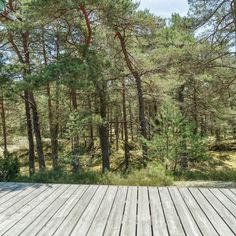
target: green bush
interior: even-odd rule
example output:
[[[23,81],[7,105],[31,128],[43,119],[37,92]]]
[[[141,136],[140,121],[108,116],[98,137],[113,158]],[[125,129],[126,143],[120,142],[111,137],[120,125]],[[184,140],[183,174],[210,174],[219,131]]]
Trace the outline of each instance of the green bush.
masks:
[[[185,168],[188,166],[188,162],[201,162],[206,160],[208,154],[206,145],[202,137],[193,133],[193,126],[186,119],[177,107],[172,104],[167,103],[162,106],[158,115],[152,123],[153,127],[154,127],[151,139],[145,141],[149,149],[149,157],[157,161],[170,170],[174,172],[178,171],[178,167]]]
[[[188,181],[198,180],[211,181],[229,181],[236,182],[236,169],[224,169],[220,170],[210,170],[202,171],[196,170],[181,172],[176,173],[175,176],[175,180]]]
[[[8,181],[15,178],[19,173],[20,169],[18,158],[10,154],[6,154],[8,155],[4,158],[1,158],[0,161],[0,181]]]

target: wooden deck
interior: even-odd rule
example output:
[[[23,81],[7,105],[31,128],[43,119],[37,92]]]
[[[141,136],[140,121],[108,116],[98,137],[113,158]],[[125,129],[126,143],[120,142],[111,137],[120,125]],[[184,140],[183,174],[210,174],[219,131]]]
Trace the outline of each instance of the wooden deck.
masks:
[[[236,235],[236,189],[187,188],[165,187],[129,187],[84,185],[32,184],[0,183],[0,235],[7,235],[11,236],[22,235],[43,235],[47,236],[52,235],[72,235],[81,236],[86,235],[95,236],[104,235],[108,236],[117,235],[133,236],[138,235],[142,235],[146,236],[153,235],[177,235],[175,236],[187,235],[191,236],[198,235],[204,235],[208,236],[219,235],[225,236],[232,235]]]

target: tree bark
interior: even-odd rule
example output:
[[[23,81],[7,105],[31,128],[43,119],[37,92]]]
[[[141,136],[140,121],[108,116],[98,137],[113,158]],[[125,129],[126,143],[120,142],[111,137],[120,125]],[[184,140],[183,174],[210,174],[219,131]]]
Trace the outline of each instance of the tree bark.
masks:
[[[53,168],[54,170],[58,168],[58,134],[59,126],[57,116],[56,114],[56,118],[53,114],[53,112],[51,94],[50,84],[48,84],[47,87],[48,105],[48,112],[49,126],[50,132],[51,150],[51,156],[53,164]],[[58,95],[56,98],[56,106],[55,113],[59,112],[58,111]],[[58,88],[55,89],[58,90]],[[55,92],[58,93],[58,91]]]
[[[25,110],[27,126],[27,132],[29,147],[29,173],[31,177],[35,172],[35,161],[34,146],[33,133],[32,122],[30,110],[29,97],[28,91],[24,91],[24,92]]]
[[[54,170],[58,168],[58,136],[59,126],[57,116],[55,117],[53,113],[53,108],[52,104],[51,91],[50,85],[48,82],[46,89],[47,89],[48,103],[48,112],[49,128],[50,132],[51,150],[51,157],[53,165],[53,168]],[[44,61],[45,66],[49,65],[48,64],[47,54],[46,49],[44,33],[44,29],[42,29],[42,45]],[[56,107],[55,112],[57,115],[58,111],[58,85],[56,85],[56,94],[57,92],[56,101]],[[58,52],[58,47],[57,49],[57,54]]]
[[[42,170],[46,168],[44,157],[43,149],[43,145],[42,141],[40,128],[39,119],[36,102],[34,96],[32,92],[29,92],[29,96],[30,106],[32,111],[33,123],[34,132],[36,141],[37,152],[38,156],[39,166],[40,170]]]
[[[1,112],[2,127],[3,139],[4,148],[3,153],[4,158],[8,157],[7,156],[8,151],[7,148],[7,134],[6,119],[5,111],[4,98],[3,93],[0,98]]]
[[[147,127],[145,115],[145,110],[143,93],[142,86],[141,77],[140,75],[133,65],[130,58],[128,51],[127,52],[125,37],[120,34],[122,33],[118,32],[116,34],[119,39],[122,51],[128,68],[132,74],[135,79],[136,83],[137,90],[138,96],[139,112],[140,132],[143,138],[147,139]],[[147,146],[143,141],[142,143],[143,157],[144,161],[147,160]]]
[[[125,161],[125,168],[128,169],[129,165],[129,151],[128,134],[127,118],[126,105],[126,89],[125,80],[123,77],[122,82],[122,95],[123,111],[123,117],[124,125],[123,123],[124,129],[124,147],[125,159],[124,157]]]
[[[102,81],[102,87],[100,88],[101,84],[100,86],[97,86],[100,102],[100,115],[102,119],[102,124],[100,124],[99,129],[100,143],[102,154],[102,171],[104,172],[108,170],[110,170],[110,165],[109,148],[109,125],[107,119],[107,85],[106,81]]]

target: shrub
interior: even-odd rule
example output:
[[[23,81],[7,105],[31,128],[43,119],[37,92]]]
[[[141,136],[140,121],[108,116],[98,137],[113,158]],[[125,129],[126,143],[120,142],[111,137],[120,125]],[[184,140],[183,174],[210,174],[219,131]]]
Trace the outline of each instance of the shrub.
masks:
[[[159,114],[156,118],[152,123],[154,132],[152,134],[152,138],[146,141],[149,148],[149,156],[157,160],[169,169],[175,172],[179,164],[182,168],[186,168],[188,165],[188,161],[195,162],[199,162],[207,160],[207,147],[203,140],[200,136],[193,133],[193,126],[189,123],[176,106],[167,103],[161,107]]]
[[[8,181],[15,178],[19,173],[20,169],[19,168],[19,163],[18,158],[10,154],[6,154],[8,155],[4,158],[0,159],[0,181]]]

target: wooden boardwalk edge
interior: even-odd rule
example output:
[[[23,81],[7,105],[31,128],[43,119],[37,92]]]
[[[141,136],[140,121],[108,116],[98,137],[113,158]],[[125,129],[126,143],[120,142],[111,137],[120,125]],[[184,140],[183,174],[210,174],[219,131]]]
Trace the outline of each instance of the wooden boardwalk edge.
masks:
[[[0,183],[0,235],[43,235],[47,236],[54,235],[77,235],[81,236],[85,235],[96,236],[104,235],[143,236],[187,235],[191,236],[198,235],[204,235],[208,236],[215,235],[230,236],[236,235],[236,189],[216,188],[211,188],[155,187],[138,187],[86,185],[46,184],[6,183]]]

